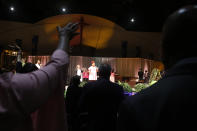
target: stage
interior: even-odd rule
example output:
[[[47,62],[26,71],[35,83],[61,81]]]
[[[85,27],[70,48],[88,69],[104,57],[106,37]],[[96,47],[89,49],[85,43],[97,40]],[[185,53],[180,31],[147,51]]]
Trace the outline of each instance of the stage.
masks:
[[[87,68],[88,69],[91,65],[91,61],[95,61],[96,66],[99,67],[100,64],[103,63],[107,63],[111,65],[112,69],[114,69],[116,76],[116,80],[128,82],[130,85],[134,85],[135,81],[137,81],[139,68],[142,68],[143,71],[147,70],[150,74],[152,70],[152,69],[157,68],[161,70],[163,70],[163,64],[160,62],[147,59],[139,58],[124,58],[106,57],[95,57],[77,56],[70,56],[70,61],[68,71],[67,79],[67,83],[69,83],[71,77],[75,75],[76,75],[76,65],[80,65],[82,69],[83,68]],[[50,56],[28,56],[28,62],[35,63],[38,59],[41,60],[41,64],[44,65],[50,60]]]

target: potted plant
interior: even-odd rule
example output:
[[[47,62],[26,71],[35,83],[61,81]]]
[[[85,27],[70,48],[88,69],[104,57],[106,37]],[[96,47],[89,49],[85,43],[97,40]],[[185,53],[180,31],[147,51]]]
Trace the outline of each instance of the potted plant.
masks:
[[[123,87],[124,93],[126,95],[130,95],[128,96],[132,95],[133,90],[131,86],[127,83],[126,82],[122,82],[118,81],[118,84]]]
[[[139,83],[135,85],[134,88],[136,93],[139,92],[144,89],[150,86],[148,85],[150,84],[143,83]]]
[[[79,85],[79,87],[84,87],[84,86],[87,82],[86,81],[82,81]]]

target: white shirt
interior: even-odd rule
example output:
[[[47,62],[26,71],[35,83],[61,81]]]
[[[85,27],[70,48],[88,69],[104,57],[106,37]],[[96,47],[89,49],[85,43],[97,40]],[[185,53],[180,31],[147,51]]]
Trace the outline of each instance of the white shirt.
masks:
[[[82,83],[82,76],[81,69],[77,69],[77,75],[80,76],[80,80]]]
[[[97,80],[97,68],[98,67],[94,66],[95,67],[91,66],[88,68],[89,72],[89,80]]]
[[[39,64],[35,64],[38,69],[40,69],[41,68]]]
[[[81,76],[81,70],[79,69],[77,69],[77,75],[80,76]]]

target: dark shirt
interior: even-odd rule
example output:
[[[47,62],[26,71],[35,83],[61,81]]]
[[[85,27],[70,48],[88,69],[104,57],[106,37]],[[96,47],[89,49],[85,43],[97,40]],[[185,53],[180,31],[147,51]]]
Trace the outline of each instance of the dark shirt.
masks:
[[[141,71],[138,72],[139,80],[143,80],[143,75],[145,74]]]
[[[140,92],[134,96],[130,97],[124,101],[120,109],[119,118],[119,131],[128,131],[132,130],[137,131],[158,131],[175,130],[179,131],[180,130],[187,130],[196,131],[197,127],[194,120],[197,116],[197,101],[196,103],[197,95],[196,96],[197,88],[197,73],[196,69],[197,65],[197,58],[189,58],[191,59],[186,59],[179,62],[166,72],[162,79],[161,79],[156,83],[150,87]]]
[[[88,83],[84,86],[81,101],[81,108],[88,113],[88,129],[93,131],[100,131],[107,130],[114,131],[116,127],[117,115],[117,111],[118,113],[119,106],[124,97],[123,90],[123,88],[117,84],[115,83],[113,83],[108,80],[103,78],[99,78],[97,81]]]
[[[77,108],[78,109],[79,100],[81,95],[82,89],[83,88],[76,86],[78,85],[71,85],[67,88],[66,97],[66,103],[65,101],[66,105],[66,110],[68,114],[74,115],[78,112]]]
[[[56,50],[51,57],[51,61],[47,65],[41,69],[30,73],[22,74],[17,73],[15,74],[11,73],[7,73],[0,75],[0,131],[32,131],[33,127],[32,123],[30,119],[30,114],[37,109],[39,109],[39,116],[35,119],[40,121],[36,124],[34,126],[34,129],[46,130],[55,131],[66,130],[65,114],[63,94],[63,89],[65,84],[66,72],[69,62],[67,53],[62,50]]]

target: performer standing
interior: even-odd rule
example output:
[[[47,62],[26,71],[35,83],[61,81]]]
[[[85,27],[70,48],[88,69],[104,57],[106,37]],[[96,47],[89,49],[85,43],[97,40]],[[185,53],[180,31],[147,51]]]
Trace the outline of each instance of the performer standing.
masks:
[[[92,80],[97,80],[97,75],[98,69],[95,65],[95,62],[93,61],[91,61],[92,65],[88,68],[89,74],[89,78],[90,82]]]
[[[148,71],[146,70],[145,69],[144,78],[144,83],[148,83],[149,81],[150,75]]]
[[[144,72],[143,73],[142,68],[140,68],[138,72],[139,80],[139,81],[143,80]]]
[[[87,68],[84,68],[82,75],[83,73],[82,77],[83,75],[83,81],[86,81],[87,83],[89,76],[89,71],[88,73]]]
[[[113,68],[111,71],[110,80],[111,82],[115,82],[115,73]]]
[[[41,63],[40,60],[37,60],[37,63],[35,64],[38,69],[42,68],[41,67]]]
[[[82,72],[79,64],[78,66],[77,64],[76,69],[76,75],[80,76],[80,81],[82,81]]]

